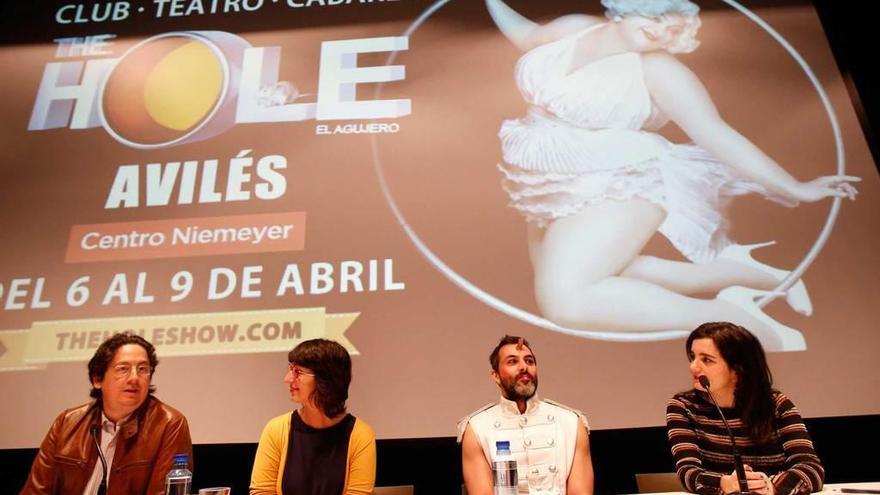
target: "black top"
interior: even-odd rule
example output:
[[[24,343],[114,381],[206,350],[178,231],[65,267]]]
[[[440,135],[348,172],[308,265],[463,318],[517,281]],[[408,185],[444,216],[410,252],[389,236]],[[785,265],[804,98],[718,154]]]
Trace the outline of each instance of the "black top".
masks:
[[[349,442],[356,418],[349,413],[337,424],[327,428],[317,429],[305,424],[296,410],[292,414],[287,456],[282,479],[282,495],[342,495],[345,482]]]

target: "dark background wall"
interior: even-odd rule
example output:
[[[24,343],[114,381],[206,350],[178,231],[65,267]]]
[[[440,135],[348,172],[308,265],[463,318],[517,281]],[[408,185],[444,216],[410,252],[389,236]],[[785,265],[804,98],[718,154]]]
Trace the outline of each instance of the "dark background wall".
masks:
[[[462,481],[459,448],[453,437],[378,441],[377,486],[411,484],[416,486],[415,495],[459,495]],[[590,436],[597,495],[636,493],[634,474],[642,472],[672,472],[673,464],[667,445],[665,427],[595,430]],[[826,470],[826,482],[848,482],[878,480],[876,456],[865,454],[869,446],[880,445],[880,415],[808,419],[806,423]],[[194,489],[216,486],[230,486],[234,495],[246,495],[256,444],[195,445]],[[16,494],[26,477],[37,449],[0,450],[0,494]]]
[[[847,84],[848,90],[866,136],[875,164],[880,164],[880,146],[877,139],[877,131],[880,124],[880,77],[875,67],[877,58],[876,53],[877,46],[876,29],[873,25],[880,10],[879,2],[858,2],[854,0],[812,0],[818,12],[839,68]]]
[[[876,15],[879,2],[847,0],[814,0],[842,74],[847,82],[849,91],[871,149],[875,163],[880,163],[880,150],[875,131],[880,125],[880,80],[873,68],[876,58]],[[640,472],[672,472],[673,465],[666,443],[665,429],[660,427],[594,431],[590,435],[597,494],[635,493],[636,489],[634,474]],[[461,481],[460,451],[453,437],[380,441],[378,445],[378,485],[414,484],[418,495],[459,493]],[[879,480],[876,455],[863,454],[880,443],[880,415],[807,419],[807,425],[826,470],[827,483]],[[231,486],[235,495],[246,494],[256,443],[195,445],[195,489],[210,486]],[[17,493],[25,479],[37,449],[0,450],[0,494]],[[860,393],[878,393],[873,390]]]

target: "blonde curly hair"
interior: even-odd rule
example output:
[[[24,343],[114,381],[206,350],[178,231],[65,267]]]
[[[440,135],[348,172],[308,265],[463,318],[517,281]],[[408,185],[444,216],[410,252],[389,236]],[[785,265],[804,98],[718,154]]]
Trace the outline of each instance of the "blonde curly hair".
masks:
[[[606,8],[606,16],[610,18],[630,16],[638,16],[658,19],[661,22],[678,25],[681,29],[674,38],[665,48],[669,53],[687,53],[696,49],[700,43],[696,38],[701,22],[698,16],[699,6],[688,0],[601,0],[601,4]],[[671,15],[678,16],[683,23],[672,21],[667,17]]]

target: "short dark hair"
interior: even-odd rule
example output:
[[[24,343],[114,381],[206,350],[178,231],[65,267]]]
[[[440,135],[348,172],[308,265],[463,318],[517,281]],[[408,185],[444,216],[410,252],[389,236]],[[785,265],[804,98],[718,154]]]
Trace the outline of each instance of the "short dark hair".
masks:
[[[102,399],[101,389],[94,387],[94,380],[102,381],[109,366],[119,348],[125,345],[132,344],[141,346],[146,351],[150,366],[150,377],[154,373],[159,363],[154,346],[148,341],[142,337],[127,330],[126,332],[118,333],[105,340],[98,348],[88,364],[89,380],[91,387],[90,396],[96,399]],[[149,394],[151,395],[156,391],[156,387],[151,384],[149,388]]]
[[[499,367],[500,361],[499,353],[502,347],[512,344],[518,344],[521,339],[524,346],[528,347],[536,361],[537,360],[528,341],[522,337],[509,335],[505,335],[494,348],[489,357],[489,361],[493,371],[497,372]]]
[[[691,345],[694,340],[705,338],[711,339],[730,369],[736,373],[737,380],[734,392],[734,406],[740,409],[745,427],[754,441],[764,443],[772,437],[775,406],[772,385],[772,374],[767,363],[765,353],[759,340],[745,328],[729,322],[709,322],[701,325],[689,335],[686,345],[686,351],[689,361],[694,359]]]
[[[288,361],[292,364],[296,364],[309,369],[313,372],[316,386],[313,395],[314,404],[327,416],[333,418],[345,412],[349,386],[352,378],[352,362],[348,351],[341,345],[335,341],[324,339],[311,339],[301,343],[289,352]]]

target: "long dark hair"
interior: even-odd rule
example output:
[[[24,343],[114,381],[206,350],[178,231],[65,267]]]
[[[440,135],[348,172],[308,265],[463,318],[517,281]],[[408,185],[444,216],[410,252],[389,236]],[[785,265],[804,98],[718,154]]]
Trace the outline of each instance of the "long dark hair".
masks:
[[[348,397],[348,390],[352,376],[351,370],[352,366],[350,355],[346,349],[337,342],[325,339],[313,339],[302,342],[289,352],[288,361],[314,371],[315,387],[313,394],[313,400],[316,406],[329,418],[335,418],[346,411],[345,403]]]
[[[772,438],[774,430],[774,421],[775,403],[773,398],[772,375],[767,363],[763,348],[758,339],[743,327],[727,322],[712,322],[702,324],[689,335],[686,344],[686,350],[689,360],[694,358],[691,348],[692,342],[697,339],[707,338],[712,340],[730,369],[735,372],[737,378],[734,393],[734,406],[740,410],[744,425],[752,439],[759,443],[765,443]]]

